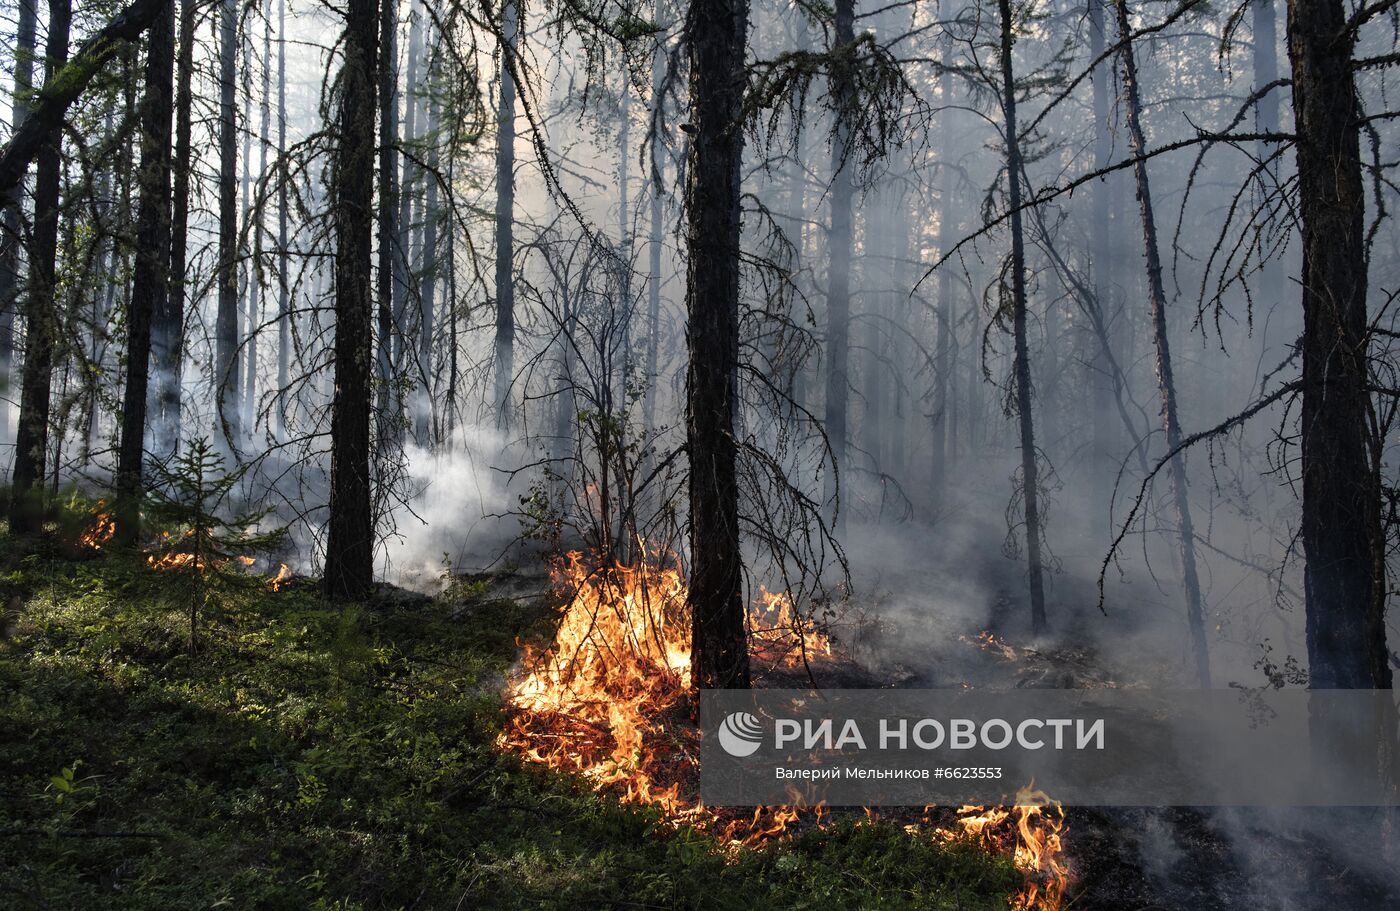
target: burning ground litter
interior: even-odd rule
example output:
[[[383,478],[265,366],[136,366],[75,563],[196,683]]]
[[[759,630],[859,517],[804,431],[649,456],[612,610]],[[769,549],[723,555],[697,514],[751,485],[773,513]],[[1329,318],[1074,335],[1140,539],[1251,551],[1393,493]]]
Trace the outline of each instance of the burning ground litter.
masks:
[[[595,788],[624,802],[656,807],[673,824],[703,831],[728,848],[759,847],[826,824],[838,814],[825,808],[757,807],[751,813],[705,806],[698,798],[699,731],[692,719],[689,625],[684,574],[674,555],[654,555],[631,566],[596,563],[575,550],[555,562],[551,578],[563,602],[555,636],[547,647],[524,646],[519,667],[506,688],[509,715],[498,745],[552,769],[577,774]],[[1064,852],[1064,809],[1045,794],[1025,789],[1012,807],[963,806],[955,811],[934,808],[883,815],[887,820],[902,825],[911,837],[949,841],[968,838],[989,851],[1010,855],[1026,880],[1011,906],[1023,909],[1058,909],[1071,878]],[[806,620],[785,595],[761,588],[748,613],[754,664],[792,669],[841,659],[831,633]],[[867,819],[881,815],[867,809]]]

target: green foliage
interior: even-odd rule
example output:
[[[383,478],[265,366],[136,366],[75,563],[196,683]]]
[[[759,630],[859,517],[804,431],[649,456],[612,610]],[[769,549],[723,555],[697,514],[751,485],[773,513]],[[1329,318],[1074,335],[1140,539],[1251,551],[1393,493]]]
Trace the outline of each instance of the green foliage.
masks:
[[[271,510],[233,511],[232,500],[246,470],[246,465],[226,472],[222,456],[212,450],[208,438],[200,437],[190,442],[168,465],[154,465],[147,511],[163,530],[151,555],[151,564],[181,581],[176,590],[186,593],[189,612],[189,648],[192,653],[197,649],[197,620],[210,597],[264,582],[239,570],[256,555],[274,550],[284,543],[287,532],[281,527],[268,531],[254,530],[263,524]]]
[[[31,556],[22,566],[31,593],[12,640],[0,654],[0,906],[10,908],[117,909],[589,909],[602,907],[893,909],[1002,909],[1019,879],[1009,865],[966,846],[942,847],[887,826],[847,823],[776,848],[726,855],[706,836],[669,826],[656,812],[601,799],[584,786],[497,751],[502,675],[516,656],[516,639],[548,624],[549,611],[490,597],[475,603],[465,622],[447,597],[423,606],[339,611],[308,589],[234,592],[228,615],[211,615],[199,658],[188,657],[170,631],[180,622],[166,595],[172,576],[151,572],[132,554],[79,561]]]

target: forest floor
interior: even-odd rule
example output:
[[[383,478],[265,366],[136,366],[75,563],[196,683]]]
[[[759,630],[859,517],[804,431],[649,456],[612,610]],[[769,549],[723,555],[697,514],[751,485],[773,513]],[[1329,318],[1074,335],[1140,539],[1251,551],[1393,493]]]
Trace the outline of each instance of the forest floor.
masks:
[[[487,580],[456,584],[437,599],[390,590],[360,609],[331,608],[308,583],[228,594],[206,612],[198,655],[187,654],[186,589],[132,555],[21,548],[0,533],[0,884],[0,907],[19,909],[195,909],[822,908],[1004,909],[1022,880],[1010,863],[966,843],[936,844],[886,824],[838,824],[762,850],[723,851],[707,836],[674,827],[653,811],[601,798],[580,783],[525,763],[494,748],[502,717],[502,684],[520,639],[549,634],[550,605],[497,589]]]

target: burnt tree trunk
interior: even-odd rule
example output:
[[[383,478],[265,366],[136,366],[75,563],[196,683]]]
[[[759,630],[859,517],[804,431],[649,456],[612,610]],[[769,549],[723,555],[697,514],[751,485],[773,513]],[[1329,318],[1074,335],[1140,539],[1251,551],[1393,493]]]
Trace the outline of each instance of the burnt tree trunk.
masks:
[[[154,314],[167,310],[170,289],[171,193],[171,135],[173,111],[173,72],[175,49],[174,1],[167,0],[166,8],[150,26],[145,74],[145,93],[141,114],[141,161],[138,175],[140,199],[136,228],[136,246],[131,301],[127,316],[126,375],[116,482],[116,540],[131,547],[139,538],[148,384]]]
[[[1304,328],[1302,351],[1301,465],[1303,496],[1301,538],[1305,555],[1306,632],[1312,688],[1390,688],[1384,617],[1386,583],[1379,472],[1368,397],[1367,267],[1363,221],[1364,205],[1358,134],[1359,114],[1351,64],[1354,39],[1347,30],[1348,10],[1342,0],[1288,0],[1288,39],[1292,76],[1303,257],[1302,277]]]
[[[1211,678],[1208,647],[1205,635],[1202,599],[1196,561],[1194,533],[1187,492],[1187,480],[1183,455],[1178,452],[1182,438],[1166,321],[1166,301],[1151,192],[1145,156],[1147,148],[1140,115],[1140,95],[1135,56],[1130,39],[1131,33],[1127,0],[1115,0],[1122,63],[1123,97],[1131,152],[1137,159],[1134,169],[1143,233],[1153,339],[1155,350],[1155,367],[1160,403],[1160,416],[1169,454],[1168,469],[1176,518],[1189,634],[1195,659],[1197,682],[1203,690],[1211,687]]]
[[[334,600],[357,600],[367,596],[373,580],[373,535],[369,465],[372,366],[371,337],[371,252],[374,217],[376,83],[378,70],[378,9],[376,0],[349,0],[346,21],[332,192],[336,241],[335,290],[334,396],[332,406],[330,511],[326,546],[325,577],[327,595]]]
[[[1009,0],[999,0],[1002,103],[1005,121],[1008,191],[1012,240],[1011,279],[1011,299],[1014,345],[1014,386],[1020,437],[1022,498],[1025,524],[1032,626],[1035,634],[1043,633],[1047,627],[1043,582],[1037,455],[1034,434],[1032,385],[1027,336],[1027,309],[1021,181],[1022,162],[1016,120],[1016,99],[1013,61],[1014,25]]]
[[[743,136],[741,123],[749,7],[746,0],[692,0],[687,12],[691,141],[687,193],[688,260],[686,298],[689,359],[687,378],[687,429],[691,563],[688,598],[692,616],[692,682],[698,688],[748,688],[750,681],[744,606],[738,508],[737,449],[734,433],[739,345],[740,197]]]
[[[59,341],[56,266],[61,167],[61,130],[53,129],[38,150],[30,270],[24,310],[26,324],[25,349],[10,505],[10,529],[12,534],[32,534],[41,530],[44,515],[43,492],[50,415],[52,374],[56,347]],[[45,88],[56,82],[67,59],[71,18],[71,0],[51,0],[46,48]]]

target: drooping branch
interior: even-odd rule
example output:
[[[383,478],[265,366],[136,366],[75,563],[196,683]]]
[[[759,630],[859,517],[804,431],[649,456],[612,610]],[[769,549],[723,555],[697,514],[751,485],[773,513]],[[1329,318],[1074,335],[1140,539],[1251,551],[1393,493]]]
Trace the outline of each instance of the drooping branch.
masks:
[[[60,129],[67,110],[106,63],[128,43],[136,41],[150,26],[163,7],[161,0],[136,0],[82,44],[69,62],[36,93],[28,116],[15,132],[11,140],[0,149],[0,196],[7,195],[21,182],[28,167],[46,141]]]

